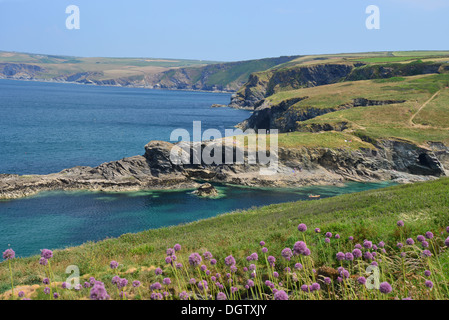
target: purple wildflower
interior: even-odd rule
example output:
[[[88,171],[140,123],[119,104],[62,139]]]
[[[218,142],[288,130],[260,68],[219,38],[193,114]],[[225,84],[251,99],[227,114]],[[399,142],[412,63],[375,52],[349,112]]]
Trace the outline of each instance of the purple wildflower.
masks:
[[[412,238],[408,238],[406,241],[406,244],[409,245],[413,245],[414,244],[414,240]]]
[[[158,275],[162,275],[163,272],[161,268],[156,268],[155,270],[155,274]]]
[[[348,252],[345,254],[345,260],[349,261],[353,261],[354,259],[354,255],[352,253]]]
[[[362,252],[361,250],[356,248],[357,249],[354,249],[352,253],[355,258],[360,258],[362,256]]]
[[[53,252],[51,250],[47,249],[43,249],[42,251],[41,249],[41,257],[42,257],[48,260],[49,259],[53,257]]]
[[[141,282],[137,280],[135,280],[134,282],[133,280],[132,286],[136,288],[141,286]]]
[[[180,251],[181,249],[181,245],[179,244],[175,244],[173,248],[175,251]]]
[[[226,294],[222,292],[219,292],[217,295],[216,299],[219,300],[227,300]]]
[[[399,227],[403,227],[404,226],[404,222],[402,220],[398,220],[400,221],[397,221],[397,226]]]
[[[120,277],[118,276],[114,276],[111,281],[112,284],[117,285],[119,283],[120,279]]]
[[[15,257],[15,253],[13,249],[8,249],[3,252],[3,259],[8,260],[14,259]]]
[[[366,278],[362,276],[357,279],[357,280],[359,284],[364,285],[366,284]]]
[[[386,294],[390,293],[392,290],[392,289],[391,285],[387,282],[382,282],[379,287],[379,289],[381,293]]]
[[[189,296],[186,291],[182,291],[179,295],[180,300],[188,300],[189,298]]]
[[[204,259],[206,260],[210,260],[213,256],[211,252],[207,251],[203,254]]]
[[[342,252],[338,252],[336,255],[337,260],[340,261],[344,259],[345,259],[345,254]]]
[[[305,232],[307,230],[307,226],[303,223],[302,223],[298,225],[298,231],[303,232]]]
[[[236,262],[235,258],[231,255],[229,255],[229,256],[225,258],[225,264],[228,266],[233,266],[237,263]]]
[[[371,241],[365,240],[363,243],[364,248],[368,249],[372,248],[373,245]]]
[[[368,252],[365,252],[364,257],[366,260],[372,260],[373,258],[373,257],[372,253]]]
[[[311,287],[312,291],[316,291],[320,290],[320,285],[317,283],[313,283]]]
[[[162,286],[159,282],[157,282],[155,283],[150,286],[150,290],[154,291],[155,290],[159,290],[163,287]]]
[[[109,295],[108,295],[103,283],[99,281],[97,281],[90,291],[90,299],[93,300],[107,300],[110,298]]]
[[[428,231],[425,235],[427,239],[431,239],[435,236],[434,235],[432,232]]]
[[[202,260],[201,256],[197,253],[192,253],[189,257],[189,261],[190,265],[194,266],[195,267],[199,265],[200,264]]]
[[[118,266],[119,265],[117,261],[111,261],[110,264],[110,268],[112,269],[116,269]]]
[[[277,291],[274,295],[274,300],[287,300],[289,299],[288,295],[285,291],[281,290]]]
[[[290,261],[292,256],[293,256],[293,253],[291,249],[290,248],[286,248],[282,250],[281,254],[283,258],[289,261]]]
[[[425,282],[425,286],[430,289],[434,288],[433,287],[433,282],[429,280],[426,280]]]
[[[203,281],[198,282],[198,288],[201,290],[207,290],[208,288],[208,284],[206,280],[201,280]]]

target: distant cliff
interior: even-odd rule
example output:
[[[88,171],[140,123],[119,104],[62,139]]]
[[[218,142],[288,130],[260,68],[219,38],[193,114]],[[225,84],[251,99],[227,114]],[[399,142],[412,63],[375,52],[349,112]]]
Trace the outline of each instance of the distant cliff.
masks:
[[[60,62],[47,64],[39,62],[33,63],[0,63],[0,78],[23,80],[40,80],[60,82],[73,82],[83,84],[136,87],[185,90],[218,91],[235,92],[246,82],[252,73],[269,69],[297,58],[297,56],[282,57],[223,63],[218,63],[196,66],[178,67],[174,66],[164,67],[154,66],[150,70],[147,66],[139,67],[133,66],[132,75],[122,75],[127,73],[126,64],[117,67],[115,64],[97,63],[81,64],[72,63],[71,60]],[[83,70],[78,72],[74,72],[70,70]],[[129,63],[137,63],[133,61]]]
[[[238,92],[233,96],[229,106],[234,108],[249,109],[254,109],[258,107],[263,99],[278,92],[324,85],[345,81],[365,80],[374,79],[384,79],[399,76],[411,76],[415,75],[437,73],[447,66],[442,63],[426,62],[409,63],[407,64],[395,63],[378,65],[374,64],[366,64],[359,62],[340,62],[338,63],[331,63],[307,65],[301,65],[285,68],[275,68],[262,72],[253,73],[249,78],[248,82],[240,88]]]

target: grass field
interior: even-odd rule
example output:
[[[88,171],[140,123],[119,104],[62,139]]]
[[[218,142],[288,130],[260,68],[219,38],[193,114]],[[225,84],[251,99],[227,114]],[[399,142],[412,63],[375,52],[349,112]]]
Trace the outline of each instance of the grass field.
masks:
[[[87,297],[91,289],[85,288],[77,292],[61,288],[61,284],[66,278],[65,269],[70,265],[79,266],[82,284],[91,277],[103,282],[112,299],[120,299],[120,293],[111,282],[114,276],[127,279],[130,284],[122,288],[130,299],[154,299],[154,294],[164,291],[170,292],[166,299],[179,299],[180,290],[194,293],[196,286],[185,283],[178,283],[176,279],[186,280],[186,276],[209,281],[210,293],[221,291],[213,285],[212,274],[221,273],[223,279],[230,268],[225,263],[225,258],[232,254],[238,271],[232,274],[233,286],[239,289],[237,298],[247,297],[273,299],[273,288],[289,293],[291,299],[386,299],[410,297],[414,299],[448,299],[449,259],[443,240],[448,236],[445,230],[449,222],[448,210],[449,206],[449,179],[442,178],[437,181],[398,186],[313,201],[304,201],[274,205],[226,214],[213,218],[179,226],[123,235],[117,238],[56,251],[51,259],[52,281],[49,286],[65,299],[82,299]],[[353,280],[362,274],[359,269],[367,261],[340,262],[335,259],[336,252],[352,251],[356,243],[362,243],[366,238],[373,243],[385,242],[385,254],[380,248],[363,251],[378,252],[382,281],[388,282],[392,287],[391,293],[379,296],[379,291],[366,291]],[[48,276],[48,268],[39,264],[39,257],[11,260],[14,285],[34,299],[51,299],[45,292],[41,281]],[[335,269],[341,265],[353,276],[343,283],[332,277],[333,288],[327,288],[316,275],[311,273],[312,263],[315,270],[325,267]],[[432,257],[424,259],[419,258],[420,244],[410,245],[398,250],[395,243],[424,234],[430,230],[436,237],[429,241]],[[196,268],[188,266],[188,258],[194,251],[202,255],[207,251],[211,252],[218,263],[203,262],[212,273],[208,275]],[[285,248],[294,248],[296,241],[305,241],[312,252],[309,256],[294,256],[290,261],[282,258],[281,251]],[[0,266],[0,292],[7,292],[11,285],[8,262],[2,262]],[[177,270],[170,263],[166,263],[166,250],[179,243],[183,248],[176,252],[177,260],[186,266]],[[321,283],[322,289],[312,294],[305,294],[298,289],[300,285],[315,282]],[[296,272],[298,281],[283,269],[301,260],[304,269]],[[150,285],[160,282],[166,277],[171,278],[173,284],[165,286],[160,290],[149,290]],[[426,287],[424,272],[427,268],[433,272],[430,278],[435,286],[432,290]],[[252,278],[244,268],[256,263],[260,277]],[[270,267],[263,259],[269,255],[276,256],[275,267]],[[220,279],[220,283],[228,289],[221,288],[231,299],[230,285]],[[259,254],[259,261],[247,261],[246,257],[255,252]],[[308,232],[301,233],[296,228],[301,223],[308,225]],[[257,283],[254,288],[244,289],[250,278]],[[330,244],[325,243],[325,232],[333,233]],[[264,241],[268,252],[266,256],[261,251],[260,241]],[[119,262],[118,269],[110,269],[109,265],[112,260]],[[131,281],[140,281],[142,287],[136,288],[131,286]],[[156,275],[154,271],[160,266],[164,275]],[[396,226],[398,219],[406,224],[401,228]],[[274,287],[263,285],[266,280],[270,280]],[[273,278],[274,270],[280,275],[278,280]],[[314,232],[314,228],[320,228],[321,233]],[[405,256],[403,260],[398,255],[403,252]]]
[[[298,123],[303,128],[318,124],[322,125],[327,124],[334,125],[340,123],[347,123],[346,128],[343,132],[346,140],[357,141],[357,137],[363,136],[373,140],[386,139],[398,139],[407,140],[418,145],[424,145],[429,141],[437,141],[449,143],[449,87],[449,74],[424,75],[370,80],[341,82],[334,84],[279,92],[267,98],[270,104],[276,105],[285,100],[300,97],[307,97],[291,106],[290,111],[299,112],[316,109],[340,110],[332,112]],[[288,145],[293,146],[295,143],[293,139],[297,139],[297,145],[302,145],[303,140],[314,143],[307,143],[307,146],[338,145],[342,135],[334,132],[322,135],[323,141],[317,137],[310,141],[310,133],[305,132],[290,136]],[[372,100],[393,100],[398,101],[405,100],[404,104],[400,103],[351,108],[344,107],[357,98],[362,98]],[[334,137],[334,141],[330,143],[331,138]]]

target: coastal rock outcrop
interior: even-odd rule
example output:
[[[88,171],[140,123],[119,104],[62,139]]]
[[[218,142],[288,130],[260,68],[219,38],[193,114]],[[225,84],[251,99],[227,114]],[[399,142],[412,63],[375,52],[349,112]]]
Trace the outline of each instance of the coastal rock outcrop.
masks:
[[[214,197],[218,196],[218,192],[215,187],[211,184],[210,183],[206,183],[204,184],[203,184],[194,191],[193,190],[193,194],[194,194],[201,197]]]
[[[404,182],[429,180],[446,175],[449,163],[449,149],[444,145],[435,143],[426,148],[418,147],[405,141],[385,140],[378,144],[375,149],[365,149],[355,150],[349,149],[309,148],[304,147],[292,148],[281,147],[278,151],[279,165],[271,175],[262,174],[267,165],[255,164],[248,162],[248,150],[238,145],[230,147],[226,145],[222,148],[230,148],[233,161],[229,162],[223,160],[220,164],[206,162],[202,157],[199,162],[192,156],[197,151],[212,153],[210,142],[181,143],[175,144],[188,161],[178,163],[170,158],[174,144],[162,141],[152,141],[145,146],[145,154],[102,164],[94,168],[81,166],[63,170],[61,172],[45,175],[28,175],[0,174],[0,198],[5,199],[24,197],[45,190],[76,190],[80,189],[102,191],[130,191],[146,189],[165,189],[198,188],[202,181],[252,186],[289,187],[311,185],[340,184],[346,181],[366,181],[393,180]],[[235,162],[239,153],[244,155],[242,164]],[[214,140],[211,144],[222,145],[222,141]],[[223,150],[223,157],[227,153]]]

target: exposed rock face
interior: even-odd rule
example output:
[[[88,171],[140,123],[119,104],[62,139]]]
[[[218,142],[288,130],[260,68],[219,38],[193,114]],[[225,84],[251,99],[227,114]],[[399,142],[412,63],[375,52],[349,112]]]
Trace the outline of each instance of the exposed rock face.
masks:
[[[397,63],[385,65],[366,65],[362,63],[349,63],[334,63],[300,66],[292,68],[283,68],[252,74],[247,82],[231,99],[229,106],[235,108],[250,109],[254,109],[258,107],[261,100],[275,93],[283,91],[325,85],[339,82],[339,81],[376,79],[389,78],[396,76],[408,76],[444,72],[444,68],[442,63],[411,63],[405,64]]]
[[[363,98],[358,98],[349,103],[333,108],[319,108],[313,107],[297,108],[291,107],[300,101],[308,99],[305,97],[285,100],[276,105],[270,105],[265,99],[260,101],[255,105],[256,109],[248,119],[238,124],[238,127],[243,130],[250,129],[270,129],[277,128],[279,132],[300,131],[310,131],[314,132],[321,126],[309,126],[305,125],[301,122],[317,117],[324,114],[341,110],[357,107],[364,107],[368,106],[404,103],[406,100],[371,100]],[[332,127],[327,130],[334,130]],[[342,131],[343,129],[337,130],[335,131]]]
[[[210,183],[206,183],[202,185],[192,193],[195,194],[201,197],[214,197],[218,196],[218,192],[214,186],[213,187]]]
[[[37,74],[45,71],[46,70],[36,65],[27,64],[7,63],[0,63],[0,75],[6,78],[19,79],[33,79]]]
[[[427,149],[418,147],[407,142],[388,140],[378,145],[376,149],[353,150],[345,149],[311,148],[278,148],[279,165],[274,175],[261,175],[261,169],[267,166],[249,163],[247,150],[236,145],[231,147],[232,163],[223,164],[207,163],[202,159],[195,164],[194,157],[184,163],[174,163],[170,156],[174,144],[161,141],[152,141],[145,146],[145,154],[103,164],[97,167],[74,167],[57,173],[46,175],[30,175],[24,176],[5,174],[0,176],[0,198],[16,198],[31,195],[44,190],[70,190],[77,189],[115,191],[128,191],[148,189],[196,188],[200,186],[197,180],[253,186],[262,186],[279,187],[330,184],[339,184],[346,181],[368,181],[393,180],[404,182],[434,179],[447,173],[449,161],[449,148],[436,142]],[[177,144],[185,148],[184,155],[193,155],[197,147],[204,152],[211,152],[210,146],[205,142]],[[243,163],[236,163],[238,150],[244,154]],[[221,141],[213,141],[213,144],[221,145]]]
[[[0,78],[5,78],[35,80],[46,80],[62,82],[74,82],[82,84],[87,84],[117,86],[140,87],[158,89],[193,90],[235,92],[248,80],[249,75],[253,72],[265,70],[277,65],[290,61],[299,56],[285,56],[281,57],[244,61],[211,64],[207,65],[168,69],[162,69],[158,72],[147,72],[142,69],[142,74],[137,75],[104,79],[106,73],[95,71],[87,70],[70,74],[63,73],[49,80],[48,75],[44,75],[45,70],[36,65],[13,63],[0,63]]]

